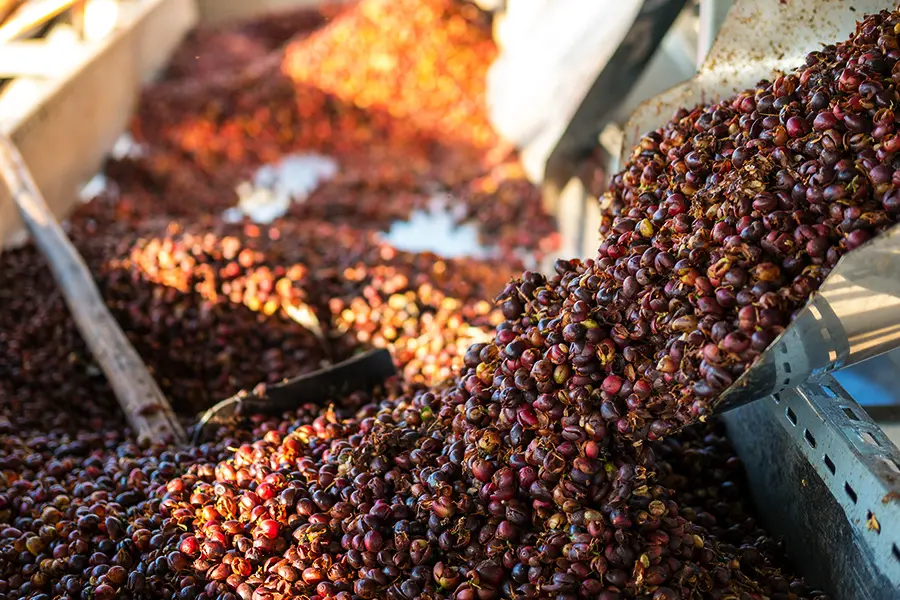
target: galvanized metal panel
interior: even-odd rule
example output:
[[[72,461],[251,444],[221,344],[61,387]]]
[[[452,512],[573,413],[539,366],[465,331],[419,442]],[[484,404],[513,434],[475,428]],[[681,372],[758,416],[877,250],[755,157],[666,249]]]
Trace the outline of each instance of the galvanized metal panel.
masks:
[[[729,435],[746,467],[754,498],[767,530],[784,539],[788,554],[803,575],[812,583],[842,600],[884,600],[900,598],[900,452],[863,410],[830,375],[821,379],[724,414]]]

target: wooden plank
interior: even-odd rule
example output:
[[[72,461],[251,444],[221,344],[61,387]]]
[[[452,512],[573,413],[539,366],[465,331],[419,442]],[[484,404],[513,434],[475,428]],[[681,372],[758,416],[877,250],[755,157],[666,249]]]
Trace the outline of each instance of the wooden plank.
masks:
[[[257,17],[262,15],[304,8],[313,8],[326,3],[322,0],[259,0],[255,1],[239,0],[198,0],[201,22],[205,24],[218,23],[227,21]],[[355,0],[331,0],[331,3],[342,2],[348,3]]]
[[[80,183],[87,180],[101,166],[104,155],[124,128],[133,109],[138,82],[134,71],[135,61],[128,48],[129,36],[124,31],[122,35],[114,35],[97,53],[83,61],[78,70],[69,76],[53,81],[52,89],[32,106],[30,111],[9,129],[9,134],[23,155],[54,214],[59,218],[67,214],[76,200],[76,192]],[[22,225],[17,216],[11,220],[4,217],[0,223],[0,236],[4,237]],[[0,206],[8,206],[3,215],[14,215],[6,190],[2,190]]]
[[[36,29],[54,17],[59,15],[73,6],[77,0],[31,0],[18,8],[0,27],[0,43],[7,42],[21,37]]]
[[[133,33],[134,50],[138,61],[136,66],[141,85],[153,79],[168,62],[172,54],[187,33],[198,23],[199,13],[196,0],[171,0],[152,2],[142,0],[139,6],[146,6],[143,14],[139,15]]]
[[[41,82],[33,93],[35,100],[24,112],[4,112],[4,102],[0,97],[0,125],[20,150],[49,206],[58,219],[64,217],[77,201],[77,190],[99,170],[106,155],[124,130],[135,107],[141,84],[167,60],[175,46],[197,21],[195,0],[141,0],[140,9],[132,12],[133,17],[110,34],[69,73],[62,77]],[[21,229],[21,223],[5,188],[0,187],[0,244]],[[14,81],[19,87],[36,84]]]
[[[4,23],[22,3],[25,0],[0,0],[0,24]]]
[[[128,0],[117,2],[118,19],[120,23],[131,23],[144,13],[144,8],[139,0]]]
[[[70,71],[83,61],[90,51],[91,46],[85,43],[59,44],[47,43],[41,40],[28,40],[11,42],[0,44],[0,78],[7,79],[12,79],[23,76],[27,77],[46,78],[59,77]]]
[[[31,111],[33,105],[37,103],[54,89],[54,80],[36,77],[20,77],[8,83],[2,90],[0,94],[0,127],[4,131],[9,131],[16,124],[25,118]]]

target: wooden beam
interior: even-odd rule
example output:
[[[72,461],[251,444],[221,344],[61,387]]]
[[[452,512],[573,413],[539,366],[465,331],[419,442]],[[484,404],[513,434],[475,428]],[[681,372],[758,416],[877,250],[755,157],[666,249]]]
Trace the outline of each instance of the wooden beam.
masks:
[[[0,43],[8,42],[26,35],[73,6],[77,0],[32,0],[20,6],[0,27]]]
[[[234,20],[253,18],[268,14],[306,8],[315,8],[326,3],[322,0],[258,0],[254,1],[242,0],[197,0],[199,8],[201,23],[219,23]],[[331,0],[331,3],[348,3],[356,0]]]
[[[0,45],[0,79],[12,79],[18,77],[53,78],[61,76],[75,68],[89,53],[92,45],[81,42],[77,42],[69,44],[59,44],[47,43],[41,40],[12,41]]]
[[[0,24],[3,24],[12,13],[25,1],[23,0],[0,0]]]
[[[44,79],[31,77],[14,80],[0,96],[0,128],[9,135],[21,152],[49,206],[57,218],[63,218],[78,201],[77,190],[100,169],[105,157],[126,127],[135,107],[142,83],[149,79],[165,63],[180,40],[197,22],[196,0],[141,0],[122,20],[120,25],[105,39],[91,46],[83,58],[62,76]],[[0,244],[23,227],[6,190],[0,188]]]

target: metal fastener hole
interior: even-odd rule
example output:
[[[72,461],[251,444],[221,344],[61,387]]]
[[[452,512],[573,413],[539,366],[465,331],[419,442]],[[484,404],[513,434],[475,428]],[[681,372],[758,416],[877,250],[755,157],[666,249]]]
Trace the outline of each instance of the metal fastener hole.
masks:
[[[824,393],[830,397],[833,398],[837,397],[836,393],[830,386],[826,385],[822,385],[821,388]]]
[[[892,544],[892,551],[894,558],[898,561],[900,561],[900,549],[896,544]]]
[[[824,456],[824,462],[826,466],[832,475],[834,475],[836,471],[836,469],[835,465],[828,455],[826,453]]]
[[[787,373],[791,373],[791,367],[790,363],[786,362],[782,364],[784,369]]]
[[[884,457],[877,457],[880,461],[884,463],[887,468],[893,471],[898,474],[900,474],[900,463],[894,460]]]
[[[781,401],[780,396],[779,394],[774,394],[772,397],[775,404],[780,404]]]
[[[812,448],[816,448],[817,444],[815,438],[807,428],[804,432],[804,437],[806,441]]]
[[[789,420],[792,424],[792,425],[796,425],[797,423],[797,417],[792,408],[788,407],[786,410],[786,415]]]
[[[844,488],[847,495],[854,504],[856,504],[858,500],[857,494],[850,484],[846,481]]]
[[[852,420],[857,421],[859,420],[859,418],[856,414],[850,407],[844,406],[842,407],[841,407],[844,413],[848,418]]]
[[[866,443],[874,446],[881,447],[881,443],[868,431],[864,431],[859,433],[861,439]]]

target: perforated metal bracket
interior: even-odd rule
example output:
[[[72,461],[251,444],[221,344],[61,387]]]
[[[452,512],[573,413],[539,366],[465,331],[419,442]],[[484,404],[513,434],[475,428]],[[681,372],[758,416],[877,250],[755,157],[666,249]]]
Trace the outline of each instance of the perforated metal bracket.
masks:
[[[853,398],[828,374],[723,415],[729,434],[745,464],[760,513],[771,531],[785,540],[788,552],[807,578],[839,598],[850,600],[900,598],[900,452]]]
[[[809,460],[843,508],[849,520],[856,525],[865,541],[873,550],[878,563],[900,584],[900,453],[881,430],[833,377],[827,376],[815,383],[809,383],[792,392],[773,397],[772,401],[784,407],[786,427],[796,437],[802,437],[801,447]]]

